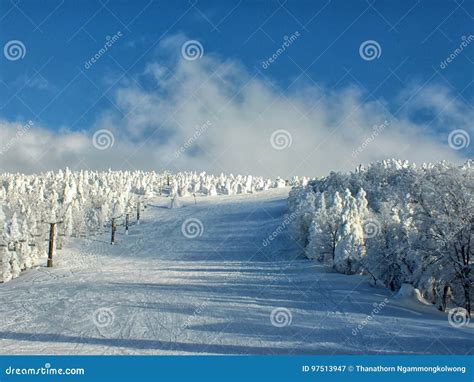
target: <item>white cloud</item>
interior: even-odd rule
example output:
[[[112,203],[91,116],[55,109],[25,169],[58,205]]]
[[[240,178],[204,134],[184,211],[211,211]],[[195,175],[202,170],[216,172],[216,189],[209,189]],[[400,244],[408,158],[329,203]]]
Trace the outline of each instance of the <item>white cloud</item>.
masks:
[[[446,120],[456,121],[456,128],[468,128],[468,120],[473,120],[459,100],[455,100],[445,88],[427,87],[417,96],[411,98],[398,120],[389,114],[383,102],[364,101],[364,95],[356,87],[341,91],[326,91],[309,85],[283,93],[261,77],[252,77],[237,61],[226,61],[207,53],[200,60],[186,61],[180,55],[181,43],[185,41],[184,36],[174,36],[161,44],[158,50],[163,59],[150,63],[143,74],[154,81],[153,86],[142,87],[137,81],[128,81],[115,93],[115,101],[122,113],[112,110],[104,111],[90,132],[53,132],[36,126],[31,129],[27,136],[0,157],[1,169],[11,171],[23,170],[30,172],[68,166],[75,168],[128,168],[184,170],[204,170],[211,172],[253,173],[270,176],[309,175],[322,175],[332,170],[351,170],[358,164],[393,157],[419,162],[434,161],[444,159],[459,163],[461,153],[450,149],[443,134],[439,137],[439,129],[412,122],[411,116],[415,110],[427,108],[435,112],[445,106]],[[94,131],[103,128],[111,130],[116,138],[113,148],[101,151],[93,147],[91,137]],[[283,150],[275,150],[270,143],[271,134],[279,128],[288,131],[292,138],[291,146]],[[382,124],[387,119],[390,124],[353,159],[352,154],[373,133],[373,126]],[[193,142],[192,146],[179,156],[174,155],[208,120],[210,124]],[[0,123],[0,135],[2,142],[14,133],[14,123]],[[168,59],[171,51],[174,55],[172,60]]]

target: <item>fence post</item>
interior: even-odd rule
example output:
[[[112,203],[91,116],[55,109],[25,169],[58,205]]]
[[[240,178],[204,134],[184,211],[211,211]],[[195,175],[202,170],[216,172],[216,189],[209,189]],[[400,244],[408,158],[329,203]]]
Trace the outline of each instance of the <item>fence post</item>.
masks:
[[[128,235],[129,231],[129,213],[126,214],[125,223],[125,234]]]
[[[50,228],[49,243],[48,254],[47,267],[53,267],[53,256],[55,244],[54,241],[55,241],[55,237],[56,223],[50,223]]]

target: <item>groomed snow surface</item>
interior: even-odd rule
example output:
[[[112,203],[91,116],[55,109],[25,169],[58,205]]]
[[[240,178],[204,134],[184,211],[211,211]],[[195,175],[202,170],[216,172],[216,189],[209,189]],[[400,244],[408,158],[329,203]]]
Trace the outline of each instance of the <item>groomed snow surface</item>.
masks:
[[[388,290],[370,287],[365,277],[331,273],[316,262],[306,259],[287,232],[284,220],[288,187],[253,194],[199,198],[179,198],[180,208],[169,209],[170,198],[155,198],[142,214],[141,224],[132,226],[127,237],[122,226],[118,228],[118,241],[115,246],[109,245],[109,234],[83,239],[69,239],[63,249],[56,252],[54,269],[42,267],[25,271],[20,277],[0,286],[0,353],[5,354],[347,354],[474,354],[473,322],[458,328],[449,324],[447,314],[406,295],[401,298],[392,296]]]

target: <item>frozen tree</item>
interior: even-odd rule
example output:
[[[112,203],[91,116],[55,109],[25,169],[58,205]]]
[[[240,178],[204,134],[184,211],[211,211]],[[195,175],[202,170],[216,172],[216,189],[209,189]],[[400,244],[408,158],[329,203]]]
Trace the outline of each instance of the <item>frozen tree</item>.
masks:
[[[99,208],[98,217],[98,219],[100,228],[101,228],[105,227],[109,219],[109,215],[110,215],[109,211],[109,207],[107,202],[105,201],[104,200]]]
[[[71,185],[68,183],[67,182],[63,193],[63,204],[65,205],[69,205],[74,199],[76,195],[76,187],[74,183],[71,184]]]
[[[452,290],[456,299],[460,301],[470,315],[471,309],[471,303],[474,278],[472,263],[474,247],[474,172],[452,167],[446,168],[439,166],[428,171],[420,180],[417,200],[419,207],[418,221],[423,228],[421,230],[423,234],[419,249],[423,256],[423,267],[448,284],[442,287],[443,293]],[[445,300],[443,294],[440,299]]]
[[[405,280],[401,275],[400,258],[400,253],[408,248],[401,248],[400,235],[401,225],[397,209],[389,203],[380,203],[378,214],[368,218],[367,224],[373,224],[376,231],[365,239],[367,256],[363,260],[362,264],[365,271],[371,275],[375,284],[379,283],[388,287],[393,291],[398,290]]]
[[[324,260],[331,251],[329,246],[330,240],[329,233],[327,229],[328,214],[327,214],[325,197],[324,193],[318,193],[316,200],[316,210],[314,213],[312,221],[309,228],[309,234],[308,243],[305,250],[306,256],[311,259],[316,259],[321,262],[324,262]]]
[[[64,232],[66,236],[72,236],[74,231],[73,227],[74,223],[72,211],[73,209],[71,203],[67,208],[64,217],[63,226]]]
[[[405,161],[388,160],[361,167],[351,174],[331,173],[326,177],[310,181],[306,187],[298,186],[289,193],[288,210],[296,216],[292,225],[293,234],[299,243],[306,246],[305,251],[308,257],[327,261],[332,250],[335,270],[345,273],[367,273],[374,283],[382,284],[396,292],[404,283],[409,283],[422,291],[424,297],[431,300],[443,311],[451,302],[471,312],[473,293],[473,264],[474,168],[471,161],[460,167],[443,162],[417,167]],[[336,196],[344,191],[343,206],[337,201],[321,207],[330,200],[330,195]],[[325,194],[324,203],[320,202],[320,194]]]
[[[217,195],[217,191],[215,185],[212,184],[209,188],[208,195],[211,196],[215,196]]]
[[[170,207],[171,209],[176,208],[180,208],[181,206],[177,195],[174,195],[174,196],[171,201],[170,203]]]
[[[250,192],[250,193],[254,191],[253,188],[253,183],[252,185],[253,177],[250,175],[248,175],[245,184],[245,192]]]
[[[7,282],[11,280],[12,278],[11,261],[11,254],[7,247],[8,246],[0,246],[0,282]]]
[[[8,237],[11,242],[17,242],[19,241],[21,237],[21,233],[20,228],[17,217],[17,213],[15,212],[12,217],[10,222],[8,226]]]
[[[295,217],[291,223],[291,231],[296,241],[300,246],[302,248],[306,248],[309,241],[308,232],[310,226],[312,222],[313,215],[315,210],[315,193],[311,191],[306,192],[303,188],[295,188],[290,193],[288,201],[288,207],[289,209]]]
[[[282,188],[286,186],[286,184],[285,180],[284,180],[279,177],[276,179],[275,186],[277,188]]]
[[[348,189],[345,190],[343,201],[342,222],[338,239],[335,250],[334,262],[334,266],[340,273],[352,274],[358,272],[360,268],[360,263],[365,254],[364,232],[356,201]]]
[[[12,278],[15,278],[19,276],[21,271],[19,255],[16,250],[14,250],[10,252],[10,266]]]
[[[316,258],[330,266],[334,265],[335,252],[339,237],[340,230],[342,225],[342,201],[339,192],[335,192],[329,207],[326,204],[326,193],[319,193],[316,202],[316,211],[314,214],[309,233],[309,242],[307,248],[307,253],[312,258]]]

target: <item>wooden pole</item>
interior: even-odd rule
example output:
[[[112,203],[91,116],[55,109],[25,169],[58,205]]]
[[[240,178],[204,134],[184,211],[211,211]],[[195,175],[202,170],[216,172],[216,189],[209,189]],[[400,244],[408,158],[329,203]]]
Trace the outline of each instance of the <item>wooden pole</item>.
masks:
[[[55,237],[56,223],[50,223],[50,227],[49,244],[48,254],[47,267],[53,267],[53,255],[55,246],[54,241],[55,241]]]
[[[129,213],[126,214],[125,223],[125,232],[127,236],[129,232]]]
[[[138,201],[137,204],[137,224],[139,224],[140,220],[140,201]]]
[[[116,227],[115,218],[112,218],[111,227],[111,244],[112,246],[115,242],[115,237]]]

